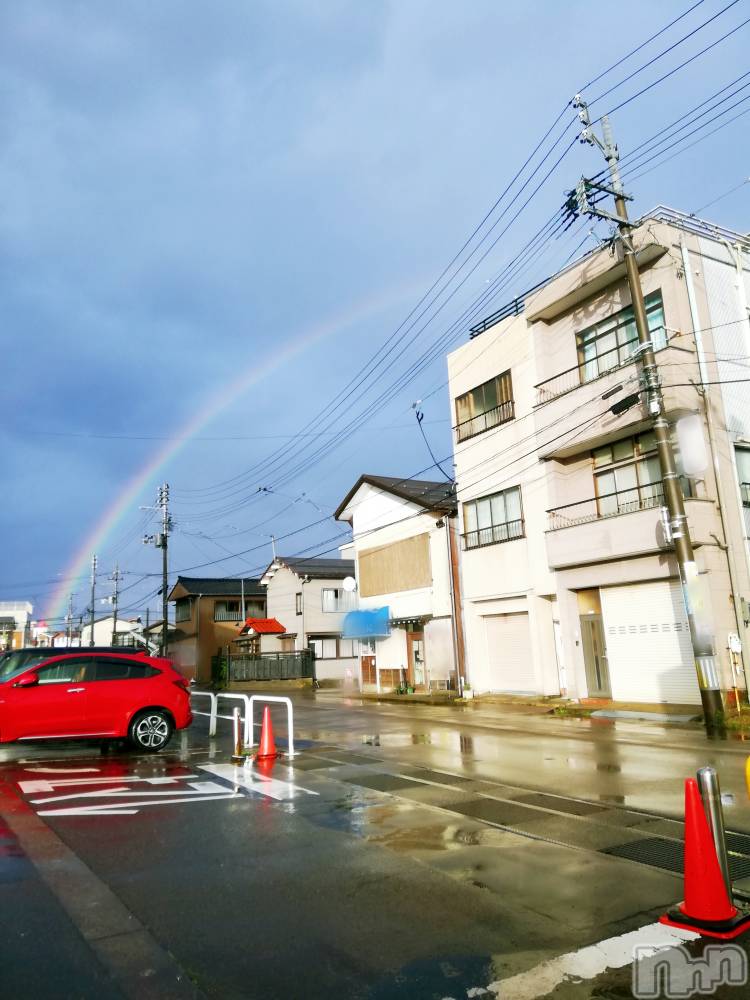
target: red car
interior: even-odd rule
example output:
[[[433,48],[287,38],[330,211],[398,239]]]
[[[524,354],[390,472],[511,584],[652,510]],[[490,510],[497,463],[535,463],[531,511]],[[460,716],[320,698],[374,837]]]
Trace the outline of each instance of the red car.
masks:
[[[37,662],[32,664],[10,653],[0,669],[0,743],[29,739],[62,738],[126,738],[139,751],[156,752],[166,747],[174,730],[185,728],[192,722],[188,682],[172,666],[171,661],[138,653],[87,651],[57,653],[53,651],[40,661],[37,652]]]

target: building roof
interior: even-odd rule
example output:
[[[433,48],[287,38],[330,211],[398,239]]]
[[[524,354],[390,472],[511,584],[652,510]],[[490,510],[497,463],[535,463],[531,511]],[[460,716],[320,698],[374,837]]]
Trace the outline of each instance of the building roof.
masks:
[[[362,474],[333,514],[336,519],[340,519],[353,497],[363,484],[368,484],[402,499],[422,507],[426,510],[447,513],[456,508],[455,483],[443,481],[441,482]]]
[[[248,635],[251,631],[259,635],[268,634],[284,634],[286,631],[285,627],[275,618],[248,618],[240,632],[240,635]]]
[[[244,578],[244,581],[238,578],[197,578],[182,576],[178,576],[169,594],[169,600],[174,600],[179,596],[238,597],[242,595],[244,582],[244,597],[265,596],[265,591],[257,578]],[[180,586],[184,593],[175,595],[175,590]]]
[[[305,558],[278,556],[267,569],[262,578],[263,583],[267,585],[279,568],[286,567],[300,577],[308,577],[312,579],[326,579],[339,580],[350,576],[354,577],[355,567],[354,560],[348,559],[310,557]]]
[[[658,205],[639,219],[631,222],[633,229],[637,228],[650,220],[662,222],[697,236],[720,242],[738,243],[746,250],[750,249],[750,234],[743,234],[718,225],[701,218],[662,205]],[[562,275],[580,266],[583,261],[600,253],[602,249],[601,245],[586,251],[554,273],[546,277],[520,294],[469,329],[470,339],[474,338],[506,318],[519,315],[525,311],[525,301],[534,293],[540,290]]]

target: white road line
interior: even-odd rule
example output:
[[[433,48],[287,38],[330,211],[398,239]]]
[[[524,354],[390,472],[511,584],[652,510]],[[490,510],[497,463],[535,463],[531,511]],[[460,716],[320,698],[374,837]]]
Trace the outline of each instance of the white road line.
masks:
[[[83,798],[102,798],[112,796],[125,797],[154,796],[163,795],[163,791],[152,791],[134,790],[125,786],[85,792],[79,792],[30,800],[34,804],[44,804]],[[226,792],[226,787],[217,783],[218,782],[202,782],[188,783],[192,790],[176,790],[169,793],[175,800],[179,797],[204,795],[209,794]]]
[[[207,771],[232,783],[237,787],[282,801],[292,800],[301,792],[308,795],[318,795],[319,793],[303,788],[291,782],[287,782],[260,775],[251,768],[243,765],[221,764],[199,765],[199,769]]]
[[[64,779],[40,779],[18,782],[18,786],[24,794],[30,794],[53,791],[57,788],[72,786],[84,786],[110,784],[119,784],[125,782],[144,782],[151,785],[175,784],[188,779],[198,777],[197,773],[184,775],[145,777],[136,775],[116,776],[104,776],[96,778]]]
[[[175,805],[231,799],[239,797],[239,793],[235,792],[219,795],[194,795],[190,798],[154,800],[124,803],[115,803],[46,810],[39,810],[37,814],[41,816],[59,816],[134,815],[142,808],[147,806],[168,805]]]
[[[36,773],[61,773],[65,774],[74,773],[98,773],[101,769],[97,767],[75,767],[71,768],[63,767],[25,767],[25,771]]]
[[[468,991],[467,996],[480,996],[488,992],[515,1000],[533,1000],[546,996],[559,985],[568,980],[591,980],[610,969],[619,969],[633,963],[635,947],[652,948],[654,953],[672,948],[700,937],[697,933],[656,923],[639,929],[557,957],[546,961],[525,972]]]

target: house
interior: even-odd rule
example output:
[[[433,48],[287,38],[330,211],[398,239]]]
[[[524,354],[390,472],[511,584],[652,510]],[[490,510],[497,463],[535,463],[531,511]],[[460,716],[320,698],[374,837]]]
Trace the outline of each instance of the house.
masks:
[[[651,422],[640,388],[636,332],[621,247],[595,249],[474,327],[467,342],[448,357],[450,393],[455,410],[455,461],[462,540],[462,574],[468,675],[475,689],[647,702],[701,703],[676,558],[663,522],[664,492]],[[746,649],[750,488],[750,403],[744,358],[750,356],[748,238],[670,209],[659,208],[640,221],[633,235],[664,398],[665,413],[677,448],[678,471],[706,612],[713,626],[721,688],[746,687],[740,647]]]
[[[286,628],[274,618],[248,618],[242,627],[239,634],[234,640],[237,651],[247,655],[256,656],[263,652],[268,651],[269,643],[274,637],[286,635]]]
[[[267,594],[257,578],[198,578],[179,576],[167,597],[175,606],[175,633],[169,644],[169,655],[184,674],[200,681],[208,681],[211,677],[211,658],[225,651],[249,616],[265,616]]]
[[[454,616],[454,602],[460,599],[458,580],[458,548],[455,536],[456,501],[454,483],[402,479],[362,474],[341,503],[333,516],[351,525],[360,611],[382,609],[383,635],[361,639],[361,689],[388,690],[405,683],[419,690],[458,686],[457,667],[462,674],[463,642],[460,614]]]
[[[0,652],[10,649],[22,647],[29,644],[31,632],[31,616],[33,609],[33,605],[25,601],[1,601],[0,606]]]
[[[354,577],[354,561],[350,559],[276,557],[260,579],[266,590],[268,618],[275,619],[285,627],[282,634],[266,635],[261,638],[261,652],[288,652],[310,648],[315,654],[315,672],[318,680],[339,684],[352,684],[358,673],[358,641],[342,637],[345,614],[356,606],[356,595],[344,588],[344,580]]]
[[[93,643],[91,637],[92,629],[90,624],[83,625],[81,629],[81,640],[80,645],[85,646],[93,645],[102,646],[113,645],[127,647],[144,646],[143,628],[140,618],[123,618],[119,617],[115,620],[112,614],[95,620],[93,630]]]

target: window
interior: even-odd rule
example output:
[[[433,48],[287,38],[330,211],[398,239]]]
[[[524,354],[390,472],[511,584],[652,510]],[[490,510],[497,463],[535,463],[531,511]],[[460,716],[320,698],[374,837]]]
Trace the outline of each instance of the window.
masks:
[[[341,612],[351,610],[356,607],[356,600],[354,592],[347,591],[342,588],[323,588],[321,592],[322,606],[322,612]]]
[[[319,637],[313,637],[308,640],[308,648],[312,649],[315,655],[316,659],[330,659],[337,658],[337,636],[332,636],[328,637],[323,636]]]
[[[122,659],[108,658],[99,658],[96,662],[94,677],[95,681],[114,681],[119,680],[142,679],[153,676],[161,672],[147,664],[139,663]]]
[[[240,621],[242,617],[241,612],[241,604],[240,600],[215,601],[214,610],[214,621]]]
[[[595,477],[598,517],[604,517],[659,506],[664,502],[663,489],[655,436],[651,431],[635,437],[627,438],[599,448],[592,452]],[[693,482],[686,477],[680,477],[683,495],[687,497],[693,496]]]
[[[87,670],[93,663],[92,658],[77,658],[73,657],[38,669],[37,673],[39,684],[58,683],[80,683],[86,678]]]
[[[182,622],[190,620],[192,613],[192,597],[178,599],[175,603],[175,622]]]
[[[353,657],[358,655],[358,640],[354,639],[339,638],[339,657]]]
[[[296,614],[300,616],[303,612],[303,596],[302,592],[297,592],[295,596],[296,608]]]
[[[630,361],[638,338],[632,306],[576,334],[580,377],[581,382],[588,382]],[[645,302],[649,329],[652,334],[654,349],[659,350],[667,346],[667,341],[661,292],[656,292],[646,297]]]
[[[750,449],[737,447],[735,451],[737,468],[745,526],[745,532],[746,536],[750,537]]]
[[[511,372],[508,370],[457,398],[456,404],[457,433],[459,442],[497,426],[512,419],[514,415],[514,408]]]
[[[464,524],[464,542],[467,549],[518,539],[524,536],[520,486],[463,504]]]

